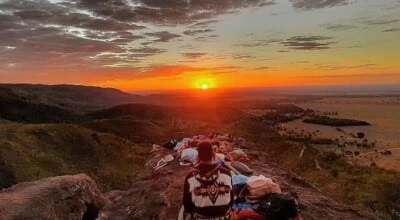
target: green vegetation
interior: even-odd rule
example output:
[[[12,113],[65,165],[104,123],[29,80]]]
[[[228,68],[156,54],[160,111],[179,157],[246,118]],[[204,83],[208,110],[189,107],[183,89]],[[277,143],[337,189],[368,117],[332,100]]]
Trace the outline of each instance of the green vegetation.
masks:
[[[92,177],[105,189],[123,189],[129,187],[131,179],[141,168],[145,161],[149,148],[138,145],[112,134],[100,133],[76,125],[54,124],[32,125],[24,125],[11,123],[0,125],[0,160],[2,163],[2,169],[8,171],[0,176],[0,187],[6,187],[16,182],[29,181],[51,176],[81,173],[87,173]]]
[[[298,157],[303,147],[299,144],[294,142],[288,142],[278,136],[274,130],[266,126],[259,120],[254,119],[245,123],[235,124],[241,127],[240,132],[250,140],[254,140],[261,151],[267,153],[269,160],[274,161],[284,168],[291,170],[304,178],[311,183],[315,185],[323,192],[335,199],[344,203],[357,206],[360,208],[374,212],[383,218],[389,218],[393,213],[394,207],[400,207],[400,173],[385,170],[375,166],[367,167],[363,167],[350,164],[338,155],[330,152],[320,152],[310,146],[307,147],[301,159]],[[322,169],[316,169],[315,160],[319,162]]]
[[[358,120],[349,119],[345,119],[333,118],[326,116],[314,116],[316,117],[304,119],[303,122],[306,123],[316,124],[323,125],[338,127],[351,126],[366,126],[371,125],[367,122]]]
[[[135,143],[159,143],[167,140],[170,138],[165,130],[165,124],[157,123],[150,120],[146,120],[138,119],[135,117],[125,116],[127,117],[122,117],[110,119],[102,119],[90,121],[83,123],[82,126],[93,130],[98,132],[109,133],[119,136]]]
[[[78,111],[82,112],[101,109],[121,104],[135,102],[144,100],[142,96],[128,94],[112,88],[103,88],[86,86],[72,85],[43,85],[21,84],[0,84],[0,101],[2,102],[6,100],[16,100],[25,101],[33,103],[40,103],[44,105],[52,106],[72,111]]]
[[[50,123],[75,122],[79,121],[83,117],[79,115],[55,106],[47,105],[40,103],[33,103],[15,99],[11,100],[3,101],[1,103],[0,114],[3,118],[11,121],[15,121],[29,123],[41,123],[45,122]]]

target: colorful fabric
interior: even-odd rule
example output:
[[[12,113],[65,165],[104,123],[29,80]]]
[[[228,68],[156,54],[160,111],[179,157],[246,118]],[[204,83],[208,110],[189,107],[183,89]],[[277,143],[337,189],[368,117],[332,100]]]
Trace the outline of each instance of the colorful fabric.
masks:
[[[190,213],[194,219],[231,219],[230,216],[231,207],[233,203],[232,182],[232,178],[229,171],[216,164],[198,164],[195,168],[185,179],[183,201],[186,213]]]

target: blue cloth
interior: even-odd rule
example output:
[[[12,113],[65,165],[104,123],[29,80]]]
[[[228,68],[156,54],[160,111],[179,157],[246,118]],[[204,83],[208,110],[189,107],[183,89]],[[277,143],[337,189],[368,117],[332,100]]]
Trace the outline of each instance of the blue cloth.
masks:
[[[233,185],[242,184],[246,184],[248,181],[248,177],[243,175],[233,175],[232,178]]]
[[[235,211],[246,210],[253,210],[252,207],[252,205],[247,203],[235,203],[232,205],[232,209]]]
[[[242,203],[234,203],[232,206],[232,210],[236,211],[245,210],[257,210],[257,209],[259,205],[260,204],[256,204]]]
[[[221,165],[219,166],[224,166],[224,163],[221,159],[217,158],[215,159],[217,160],[215,160],[217,164]]]

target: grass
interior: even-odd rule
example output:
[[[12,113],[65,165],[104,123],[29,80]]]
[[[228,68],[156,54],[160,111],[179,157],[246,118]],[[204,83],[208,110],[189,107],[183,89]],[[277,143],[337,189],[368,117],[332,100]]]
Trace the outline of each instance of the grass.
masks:
[[[342,158],[334,153],[320,152],[309,145],[300,160],[299,155],[302,148],[298,143],[288,141],[279,137],[274,130],[264,125],[262,121],[254,119],[251,121],[237,123],[235,127],[241,127],[240,131],[247,139],[256,141],[260,150],[268,153],[270,160],[274,161],[281,166],[298,174],[317,187],[323,192],[329,196],[343,203],[359,207],[364,210],[368,210],[375,213],[384,219],[391,218],[394,212],[394,207],[400,207],[400,173],[386,170],[374,166],[368,167],[363,167],[349,164]],[[316,169],[315,160],[318,160],[322,169]]]
[[[140,120],[130,116],[121,117],[112,119],[100,119],[87,122],[81,125],[85,127],[99,132],[110,133],[121,137],[136,143],[144,142],[145,143],[159,143],[168,139],[168,133],[163,129],[164,125],[160,125],[153,122],[149,120]]]
[[[56,124],[26,125],[11,123],[9,124],[0,124],[0,160],[3,164],[2,169],[7,170],[8,175],[0,175],[0,187],[5,187],[16,182],[29,181],[51,176],[81,173],[87,173],[92,177],[101,185],[104,190],[117,189],[125,189],[129,187],[131,183],[131,178],[136,175],[145,162],[149,147],[139,145],[117,136],[109,133],[101,133],[76,125]]]

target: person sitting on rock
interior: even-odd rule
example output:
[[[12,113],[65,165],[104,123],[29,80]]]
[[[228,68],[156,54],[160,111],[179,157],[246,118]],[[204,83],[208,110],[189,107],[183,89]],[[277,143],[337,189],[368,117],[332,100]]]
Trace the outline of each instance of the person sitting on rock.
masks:
[[[229,170],[222,167],[215,162],[215,153],[210,142],[201,142],[198,146],[198,158],[199,162],[195,167],[188,175],[185,180],[183,197],[184,215],[184,219],[199,220],[215,219],[228,220],[232,219],[232,214],[231,207],[233,203],[232,182],[232,177]]]

